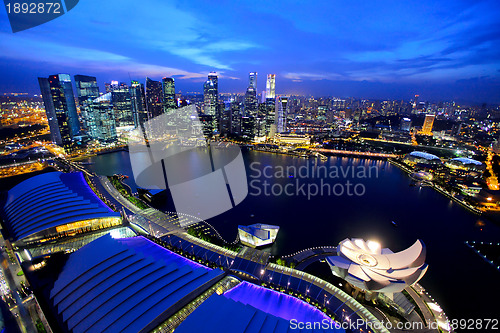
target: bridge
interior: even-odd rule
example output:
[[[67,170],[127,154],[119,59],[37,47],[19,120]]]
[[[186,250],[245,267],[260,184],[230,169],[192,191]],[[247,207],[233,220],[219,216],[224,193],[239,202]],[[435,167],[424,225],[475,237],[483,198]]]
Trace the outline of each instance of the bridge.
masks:
[[[320,247],[314,247],[302,250],[287,256],[283,256],[283,259],[297,263],[296,264],[296,270],[302,270],[311,264],[317,261],[324,259],[329,256],[333,256],[337,254],[337,248],[334,246],[322,246]]]

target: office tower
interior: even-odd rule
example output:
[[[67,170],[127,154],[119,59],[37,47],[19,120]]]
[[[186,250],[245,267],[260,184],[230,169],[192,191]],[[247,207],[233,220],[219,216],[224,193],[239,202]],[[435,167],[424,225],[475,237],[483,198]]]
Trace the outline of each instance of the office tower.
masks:
[[[249,85],[253,87],[256,93],[257,91],[257,72],[250,72],[249,75]]]
[[[112,81],[109,89],[111,94],[111,102],[113,110],[116,123],[116,127],[134,126],[134,107],[131,95],[130,90],[127,84],[123,83],[118,84],[118,81]]]
[[[430,114],[426,115],[422,129],[423,134],[430,135],[432,134],[432,130],[435,117],[435,115],[431,115]]]
[[[415,95],[414,98],[414,102],[412,106],[412,113],[417,113],[417,111],[419,104],[419,95]]]
[[[279,97],[276,99],[275,112],[275,118],[276,132],[278,133],[282,133],[286,131],[286,120],[287,116],[286,112],[287,108],[288,97]]]
[[[199,113],[198,118],[202,126],[202,130],[205,137],[205,138],[209,138],[213,136],[216,132],[216,124],[215,117],[214,115],[200,114]]]
[[[77,94],[80,107],[80,111],[82,119],[83,128],[88,134],[90,123],[92,121],[89,107],[89,103],[94,99],[99,97],[99,89],[96,78],[91,76],[81,75],[75,75],[74,77],[75,81]]]
[[[144,124],[148,119],[146,106],[145,101],[145,93],[143,84],[136,81],[131,81],[130,93],[133,107],[134,127],[138,127]]]
[[[265,124],[266,132],[266,136],[274,136],[275,130],[276,132],[275,120],[275,116],[276,112],[275,108],[276,106],[276,102],[275,98],[267,98],[266,101],[266,113],[265,117],[266,121],[265,120],[266,126]],[[273,133],[272,135],[270,134]]]
[[[265,103],[266,101],[266,91],[264,90],[262,91],[260,97],[261,95],[261,103]]]
[[[246,139],[252,140],[255,136],[255,118],[253,117],[249,117],[245,116],[241,118],[241,136]]]
[[[267,75],[266,88],[266,99],[274,99],[275,97],[275,81],[276,75],[274,74],[269,74]]]
[[[208,80],[204,83],[204,113],[208,115],[215,115],[218,103],[218,78],[216,72],[211,72],[208,76]]]
[[[163,112],[162,84],[158,81],[151,80],[150,78],[146,77],[146,87],[145,92],[147,115],[148,113],[148,119],[151,119],[162,114]]]
[[[66,149],[70,150],[72,141],[75,136],[79,135],[80,129],[70,75],[66,74],[50,75],[48,79],[42,78],[38,79],[45,106],[51,132],[51,140]]]
[[[230,102],[225,102],[227,103],[219,103],[223,105],[222,106],[219,123],[219,129],[220,133],[222,136],[226,136],[231,133],[231,106]]]
[[[255,127],[254,132],[255,136],[262,137],[266,135],[266,130],[265,126],[266,122],[265,121],[265,117],[259,117],[255,118]]]
[[[79,103],[83,103],[89,100],[95,99],[95,98],[99,97],[99,88],[97,82],[96,77],[83,75],[75,75],[74,77],[77,90],[77,94]]]
[[[164,77],[162,80],[163,105],[163,112],[167,112],[169,110],[174,109],[176,108],[175,87],[175,82],[173,78],[168,78]]]
[[[400,130],[403,131],[409,132],[410,131],[412,122],[411,119],[407,118],[402,118],[400,124]]]
[[[115,114],[112,103],[113,91],[111,91],[91,101],[88,104],[92,120],[89,124],[89,136],[94,140],[110,143],[116,141],[117,136],[116,131],[116,125]]]
[[[231,134],[239,135],[241,131],[241,114],[240,103],[236,101],[232,101],[230,107],[230,112],[231,116],[230,121],[230,128]]]
[[[245,96],[244,104],[245,110],[245,116],[250,117],[254,117],[257,115],[258,107],[258,103],[254,86],[250,84],[247,89]]]

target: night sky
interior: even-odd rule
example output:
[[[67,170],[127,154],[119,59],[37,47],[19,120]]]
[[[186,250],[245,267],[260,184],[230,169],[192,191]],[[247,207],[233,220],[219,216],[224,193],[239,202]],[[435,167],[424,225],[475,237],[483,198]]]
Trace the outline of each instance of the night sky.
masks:
[[[265,90],[265,74],[275,73],[277,94],[310,94],[321,96],[409,99],[416,93],[424,100],[450,100],[479,103],[500,103],[500,1],[423,0],[417,1],[313,1],[273,0],[229,1],[109,0],[103,1],[81,0],[76,7],[61,17],[40,26],[17,33],[11,32],[5,9],[0,9],[0,92],[20,92],[39,93],[36,77],[59,73],[95,75],[101,85],[109,80],[130,81],[129,77],[144,82],[145,75],[156,79],[166,76],[175,76],[178,91],[200,91],[209,71],[216,71],[220,74],[219,92],[244,92],[248,84],[248,71],[258,71],[258,92]]]

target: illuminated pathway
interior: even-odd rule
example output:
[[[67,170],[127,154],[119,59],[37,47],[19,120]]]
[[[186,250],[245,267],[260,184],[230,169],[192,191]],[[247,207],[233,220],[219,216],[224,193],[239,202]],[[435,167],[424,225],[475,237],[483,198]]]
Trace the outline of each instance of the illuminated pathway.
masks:
[[[394,154],[380,153],[362,152],[354,151],[336,150],[332,149],[316,148],[312,148],[311,151],[314,151],[323,153],[338,154],[347,155],[358,156],[376,158],[374,157],[383,158],[396,158],[399,156]]]

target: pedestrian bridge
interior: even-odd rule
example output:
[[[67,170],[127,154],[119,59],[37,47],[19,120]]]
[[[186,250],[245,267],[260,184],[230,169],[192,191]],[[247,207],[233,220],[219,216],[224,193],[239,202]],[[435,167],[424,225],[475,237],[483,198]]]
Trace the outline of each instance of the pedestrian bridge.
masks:
[[[296,263],[295,269],[302,270],[311,264],[317,261],[324,259],[329,256],[337,255],[337,250],[336,246],[322,246],[320,247],[315,247],[302,250],[287,256],[283,256],[283,259]]]

